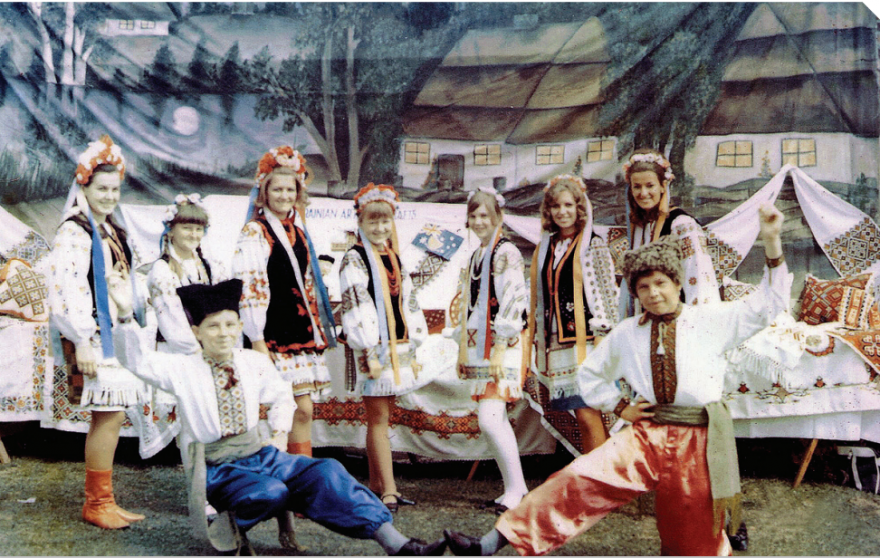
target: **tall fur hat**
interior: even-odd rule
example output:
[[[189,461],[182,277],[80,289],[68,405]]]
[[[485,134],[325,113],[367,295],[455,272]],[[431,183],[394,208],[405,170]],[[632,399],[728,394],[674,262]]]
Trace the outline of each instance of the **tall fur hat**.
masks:
[[[681,261],[682,255],[677,236],[669,235],[651,243],[625,253],[623,263],[623,274],[630,289],[630,292],[636,295],[635,280],[641,273],[653,271],[660,271],[682,286],[684,273]]]

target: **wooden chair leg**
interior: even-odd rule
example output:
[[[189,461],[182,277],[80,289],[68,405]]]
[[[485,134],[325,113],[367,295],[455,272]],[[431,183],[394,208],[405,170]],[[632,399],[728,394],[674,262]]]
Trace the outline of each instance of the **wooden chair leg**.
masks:
[[[467,474],[466,482],[468,482],[472,481],[475,474],[480,463],[480,461],[479,460],[475,460],[470,470],[468,476]]]
[[[810,444],[802,460],[799,471],[793,484],[793,489],[796,489],[801,484],[818,443],[818,439],[813,439]]]
[[[0,438],[0,464],[7,464],[11,462],[11,460],[2,441],[2,438]]]

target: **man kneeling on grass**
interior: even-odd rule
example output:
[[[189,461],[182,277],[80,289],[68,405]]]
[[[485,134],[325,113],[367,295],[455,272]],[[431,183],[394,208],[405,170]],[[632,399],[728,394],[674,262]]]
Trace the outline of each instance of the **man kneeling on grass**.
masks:
[[[788,307],[791,279],[784,261],[780,237],[782,214],[771,205],[760,208],[760,232],[765,244],[766,268],[758,291],[741,300],[689,307],[680,302],[682,270],[678,241],[655,242],[625,254],[624,275],[631,291],[638,297],[646,313],[623,321],[588,355],[578,371],[579,391],[588,406],[608,412],[612,411],[633,424],[590,453],[574,460],[500,517],[494,529],[480,538],[444,531],[449,546],[456,555],[491,555],[509,543],[522,555],[541,555],[549,552],[591,527],[607,514],[646,492],[656,490],[656,512],[662,555],[730,555],[731,549],[722,527],[726,510],[731,510],[731,530],[739,527],[739,475],[731,416],[721,399],[727,365],[723,354],[762,329]],[[615,381],[622,376],[641,398],[633,403],[624,399]]]
[[[371,492],[353,478],[336,460],[293,455],[277,450],[285,445],[295,406],[289,386],[282,381],[268,357],[255,351],[235,348],[242,326],[238,312],[243,282],[236,279],[213,285],[190,285],[177,290],[203,352],[190,355],[176,355],[142,351],[138,327],[130,323],[131,295],[122,287],[128,280],[124,273],[115,273],[107,282],[121,319],[121,351],[126,367],[148,383],[176,396],[183,427],[182,450],[188,452],[191,464],[190,513],[200,534],[205,534],[218,550],[252,552],[244,533],[259,522],[274,517],[279,518],[282,546],[293,545],[290,511],[294,511],[334,531],[354,538],[375,539],[389,555],[441,555],[446,545],[443,538],[431,544],[403,536],[393,526],[387,507]],[[264,444],[257,431],[260,404],[269,405],[268,421],[272,431],[272,445]],[[204,517],[204,499],[221,512],[232,512],[208,524]]]

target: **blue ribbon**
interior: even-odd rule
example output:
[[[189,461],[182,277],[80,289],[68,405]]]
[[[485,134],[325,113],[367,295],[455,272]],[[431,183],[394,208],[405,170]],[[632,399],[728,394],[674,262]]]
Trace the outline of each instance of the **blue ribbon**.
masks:
[[[330,348],[336,347],[336,329],[328,294],[325,286],[320,268],[318,257],[309,234],[305,226],[305,222],[303,219],[303,229],[308,247],[312,271],[319,299],[318,304],[319,315]]]
[[[248,207],[246,215],[244,222],[245,224],[251,220],[253,215],[254,210],[256,201],[259,191],[259,184],[255,183],[250,192],[249,196]]]
[[[92,262],[97,315],[103,354],[104,359],[115,357],[113,342],[112,323],[110,314],[106,279],[106,273],[102,243],[97,225],[89,210],[87,214],[92,231]]]

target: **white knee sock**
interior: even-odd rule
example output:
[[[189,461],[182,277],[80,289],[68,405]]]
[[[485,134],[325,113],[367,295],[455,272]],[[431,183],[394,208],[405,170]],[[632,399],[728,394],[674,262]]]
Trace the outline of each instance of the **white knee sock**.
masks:
[[[388,555],[396,555],[400,550],[410,539],[401,534],[389,521],[381,525],[375,532],[373,537]]]
[[[496,502],[511,508],[515,507],[528,491],[524,480],[517,442],[512,428],[509,422],[506,407],[506,402],[496,399],[484,399],[479,402],[478,415],[479,425],[482,432],[486,437],[490,449],[501,472],[504,484],[504,494]]]

